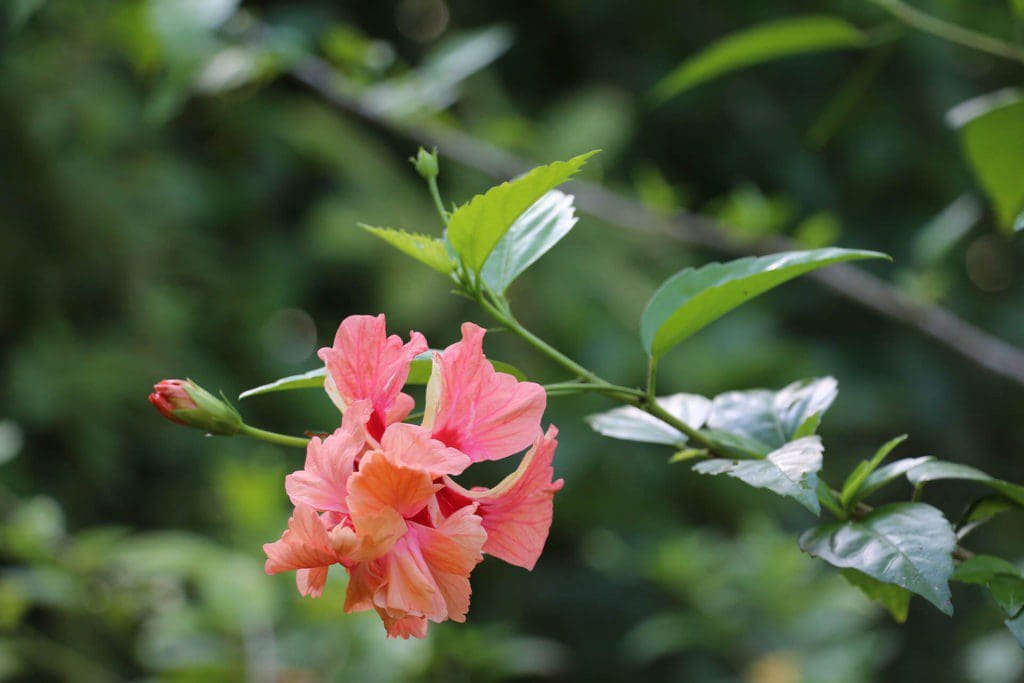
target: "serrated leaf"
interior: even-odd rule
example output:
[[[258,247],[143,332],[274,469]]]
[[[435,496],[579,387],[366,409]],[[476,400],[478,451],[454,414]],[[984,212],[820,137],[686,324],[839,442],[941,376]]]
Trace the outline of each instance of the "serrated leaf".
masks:
[[[307,372],[282,378],[270,383],[244,391],[239,395],[240,399],[262,394],[298,389],[317,388],[323,388],[326,369],[322,367]],[[415,357],[411,363],[406,385],[427,385],[432,371],[434,350],[429,350]],[[521,381],[526,379],[525,375],[517,368],[507,363],[488,359],[495,370],[512,375]]]
[[[907,619],[912,593],[904,588],[894,584],[882,582],[855,569],[843,569],[841,574],[849,583],[859,589],[870,599],[880,604],[888,610],[897,623],[904,623]]]
[[[822,465],[823,446],[819,437],[811,436],[791,442],[772,452],[762,460],[741,460],[713,459],[697,463],[693,469],[699,473],[713,475],[724,474],[741,480],[749,485],[770,490],[780,495],[795,499],[816,515],[821,513],[817,495],[818,479],[817,475]]]
[[[877,252],[831,248],[806,251],[786,252],[760,257],[748,257],[725,263],[711,263],[698,268],[686,268],[666,280],[655,293],[644,310],[641,321],[641,333],[645,350],[653,357],[658,358],[677,344],[733,309],[761,294],[807,272],[833,264],[852,260],[889,257]]]
[[[852,503],[856,503],[887,484],[905,475],[907,471],[926,462],[933,460],[932,455],[913,458],[908,458],[895,461],[872,472],[864,481],[859,488],[857,495],[853,498]]]
[[[858,495],[861,487],[868,476],[876,469],[892,450],[906,439],[908,435],[901,435],[892,439],[879,448],[871,460],[860,462],[844,483],[841,495],[841,504],[846,509],[859,500]]]
[[[994,478],[978,469],[966,465],[941,461],[932,459],[907,471],[907,477],[911,484],[918,486],[932,481],[953,479],[979,482],[997,491],[1019,505],[1024,507],[1024,487]]]
[[[447,248],[443,240],[425,235],[410,233],[396,229],[375,227],[361,224],[362,228],[387,242],[407,255],[443,274],[449,275],[455,270],[456,264],[448,253]]]
[[[923,503],[901,503],[878,508],[859,520],[833,522],[809,530],[800,537],[800,547],[810,555],[824,560],[837,567],[855,569],[882,582],[895,584],[923,597],[947,614],[953,614],[948,581],[954,572],[952,554],[957,544],[951,526],[938,509]]]
[[[792,383],[778,391],[761,390],[726,392],[715,397],[707,423],[710,429],[731,433],[750,439],[767,447],[760,455],[796,439],[801,427],[814,415],[822,415],[831,405],[838,393],[836,379],[828,377],[804,380]]]
[[[556,162],[533,169],[524,176],[492,188],[482,195],[475,196],[469,203],[458,208],[451,216],[448,228],[448,240],[467,268],[474,272],[479,272],[496,246],[520,216],[544,195],[572,177],[596,151],[592,151],[569,160]]]
[[[552,190],[544,195],[520,216],[516,220],[488,257],[481,274],[488,287],[496,293],[503,294],[516,278],[567,235],[578,220],[574,214],[573,197],[557,190]]]
[[[970,100],[957,106],[946,116],[951,125],[958,130],[964,153],[978,181],[990,199],[1001,227],[1007,232],[1014,232],[1016,222],[1024,207],[1024,149],[1024,97],[1016,90],[1006,89]]]
[[[603,435],[613,438],[631,441],[672,445],[680,448],[688,442],[686,435],[660,420],[633,406],[625,406],[601,413],[588,416],[586,420],[592,429]],[[692,394],[681,393],[657,398],[657,402],[665,411],[695,429],[699,429],[706,421],[711,409],[711,401],[702,396]]]
[[[798,16],[772,21],[724,36],[682,63],[654,87],[652,94],[660,102],[697,85],[742,68],[795,55],[826,50],[856,48],[866,45],[866,35],[843,19],[826,16]]]

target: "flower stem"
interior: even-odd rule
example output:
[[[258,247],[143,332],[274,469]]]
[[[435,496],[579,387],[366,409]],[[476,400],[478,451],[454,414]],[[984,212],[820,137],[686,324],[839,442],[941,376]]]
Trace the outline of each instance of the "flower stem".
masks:
[[[882,8],[908,26],[915,29],[950,42],[1013,61],[1024,63],[1024,50],[1006,42],[983,33],[972,30],[927,14],[907,4],[901,0],[866,0]]]
[[[430,193],[436,208],[445,226],[448,225],[450,217],[444,206],[439,190],[436,176],[432,176],[427,179]]]
[[[309,439],[302,437],[295,437],[272,432],[247,425],[243,425],[242,429],[240,433],[253,438],[275,444],[303,448],[307,446]]]

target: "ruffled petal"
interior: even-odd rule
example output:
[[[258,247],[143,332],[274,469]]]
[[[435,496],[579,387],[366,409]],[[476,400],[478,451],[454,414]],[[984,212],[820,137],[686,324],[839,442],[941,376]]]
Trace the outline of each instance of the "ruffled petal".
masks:
[[[402,618],[409,615],[424,617],[436,622],[444,620],[447,610],[445,599],[434,580],[423,554],[417,536],[407,535],[397,541],[391,551],[383,558],[384,564],[385,582],[374,595],[375,606],[385,611],[392,618]]]
[[[407,379],[411,361],[417,355],[427,350],[426,341],[420,333],[412,332],[408,343],[404,344],[398,335],[387,336],[385,316],[360,316],[347,317],[339,326],[333,346],[320,349],[318,355],[326,364],[325,390],[343,413],[355,400],[370,399],[374,410],[367,427],[372,437],[379,439],[386,425],[405,419],[413,407],[412,398],[400,392]]]
[[[263,549],[267,556],[265,571],[269,574],[301,569],[325,568],[339,561],[330,543],[328,533],[315,510],[307,505],[297,505],[288,523],[288,527],[279,541],[263,545]]]
[[[487,536],[479,516],[475,515],[476,505],[470,505],[462,508],[447,518],[436,529],[413,523],[409,526],[417,538],[422,554],[437,588],[444,599],[448,618],[457,622],[463,622],[469,608],[471,591],[469,577],[472,570],[483,558],[482,552]]]
[[[389,426],[382,437],[381,446],[390,461],[401,466],[424,471],[435,477],[442,475],[456,475],[465,470],[471,463],[469,456],[431,437],[430,432],[420,426],[402,423],[397,423]]]
[[[495,487],[487,490],[467,490],[445,476],[445,489],[438,494],[441,512],[448,515],[468,504],[478,503],[476,513],[481,519],[487,538],[483,546],[484,552],[529,570],[534,567],[544,547],[552,521],[554,493],[562,488],[564,480],[553,481],[552,461],[557,445],[557,428],[550,426],[546,434],[539,438],[515,471]]]
[[[365,611],[374,608],[373,597],[384,581],[382,560],[360,563],[349,568],[349,579],[344,607],[346,613]]]
[[[372,451],[364,456],[360,463],[359,470],[349,479],[347,505],[358,533],[361,518],[378,513],[386,508],[391,508],[404,518],[411,518],[426,506],[428,500],[442,485],[433,483],[431,476],[425,471],[394,464],[383,451]]]
[[[328,573],[328,567],[316,567],[318,568],[302,569],[297,570],[296,579],[298,590],[301,595],[315,598],[321,596],[325,585]]]
[[[393,618],[384,610],[378,608],[377,611],[385,626],[389,638],[399,638],[406,639],[413,637],[422,639],[426,637],[429,622],[425,617],[407,616],[399,618]]]
[[[366,447],[365,425],[370,416],[371,407],[369,401],[361,401],[352,405],[345,415],[341,427],[325,439],[314,437],[308,444],[304,469],[294,472],[286,477],[285,488],[294,505],[306,505],[321,511],[331,511],[347,513],[346,499],[348,478],[353,472],[357,458]]]
[[[527,448],[540,428],[541,418],[546,405],[546,394],[541,386],[530,382],[520,382],[513,376],[495,371],[482,352],[482,342],[486,330],[470,322],[462,325],[463,339],[434,356],[433,369],[427,389],[427,398],[423,426],[431,431],[433,438],[468,455],[473,462],[501,459]]]

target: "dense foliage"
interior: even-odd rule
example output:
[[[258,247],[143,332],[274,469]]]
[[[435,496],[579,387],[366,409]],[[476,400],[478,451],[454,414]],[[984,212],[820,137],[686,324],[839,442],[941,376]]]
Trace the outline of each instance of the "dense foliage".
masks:
[[[583,416],[613,407],[600,395],[550,400],[563,440],[556,467],[566,479],[547,555],[533,574],[495,566],[474,575],[474,618],[463,628],[441,628],[424,644],[384,644],[372,620],[338,619],[336,605],[298,602],[289,581],[264,578],[258,549],[286,516],[281,480],[300,464],[297,452],[235,439],[200,441],[155,421],[142,398],[162,374],[191,374],[229,393],[310,368],[312,351],[345,313],[386,310],[393,325],[451,342],[460,320],[485,318],[440,278],[355,226],[360,220],[439,234],[434,206],[405,161],[410,144],[338,113],[284,75],[304,49],[326,56],[371,109],[432,118],[545,161],[601,147],[583,175],[640,197],[653,215],[688,207],[718,218],[734,244],[789,233],[806,249],[838,243],[890,252],[896,265],[870,267],[919,301],[945,305],[1011,342],[1021,344],[1020,245],[1011,238],[1021,195],[1012,182],[1013,146],[991,141],[992,118],[944,115],[958,104],[1018,81],[1020,63],[910,33],[866,3],[700,6],[696,3],[509,5],[409,2],[343,12],[330,3],[263,3],[237,15],[233,3],[21,2],[11,4],[0,71],[4,189],[2,422],[3,488],[2,669],[9,676],[96,680],[142,677],[273,680],[278,673],[355,679],[663,676],[695,680],[934,680],[1013,681],[1024,664],[1000,614],[1018,614],[1013,562],[978,555],[958,565],[957,619],[867,581],[871,572],[846,576],[911,624],[896,630],[834,572],[797,551],[793,538],[814,523],[804,508],[739,485],[736,479],[771,488],[774,470],[751,471],[746,459],[714,458],[696,465],[708,478],[665,463],[666,449],[603,440],[585,430]],[[836,535],[898,538],[907,529],[948,551],[930,510],[944,509],[953,519],[987,487],[1013,503],[1021,387],[985,373],[893,319],[880,319],[805,282],[742,307],[663,356],[658,394],[685,391],[679,411],[741,398],[723,392],[833,374],[843,389],[821,426],[838,510],[853,510],[885,480],[880,501],[907,499],[912,485],[951,478],[971,480],[978,489],[928,484],[921,501],[891,505],[800,537],[804,550],[845,568]],[[683,326],[640,333],[640,311],[666,276],[723,257],[586,216],[550,256],[489,271],[484,261],[497,239],[464,242],[463,261],[500,292],[529,266],[508,296],[526,323],[598,374],[632,386],[647,372],[641,341],[659,350],[692,332]],[[685,58],[735,32],[802,12],[841,11],[843,24],[829,27],[842,51],[804,42],[783,61],[732,74],[694,67],[653,105],[647,93]],[[246,418],[291,434],[322,427],[337,416],[307,392],[246,399]],[[934,12],[1009,40],[1011,8],[935,1]],[[1014,560],[1021,554],[1018,516],[975,530],[969,544]],[[496,334],[491,355],[511,362],[531,378],[560,379],[559,368]],[[448,162],[444,197],[466,198],[491,183]],[[920,567],[900,585],[947,609],[934,566]],[[773,451],[808,438],[797,419],[782,434],[746,433]],[[968,529],[1009,506],[990,496],[970,506],[962,519]],[[994,110],[999,129],[1015,125],[1019,105],[1002,99]],[[888,462],[877,446],[903,431],[910,435]],[[808,477],[787,494],[811,508]],[[678,434],[661,432],[649,439],[689,449]],[[765,51],[759,42],[739,51],[752,63]],[[564,205],[551,202],[554,221],[571,222]],[[432,265],[446,269],[446,253],[434,250]],[[741,397],[765,402],[766,390]]]

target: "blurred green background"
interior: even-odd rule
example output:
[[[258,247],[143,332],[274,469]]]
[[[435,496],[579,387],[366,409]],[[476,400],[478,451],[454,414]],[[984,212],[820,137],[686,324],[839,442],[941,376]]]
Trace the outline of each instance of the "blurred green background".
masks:
[[[406,160],[415,144],[334,110],[285,74],[304,50],[325,57],[367,101],[391,113],[434,119],[532,159],[545,162],[602,147],[587,177],[642,199],[654,213],[687,208],[723,218],[739,241],[784,232],[802,241],[887,250],[896,263],[872,269],[915,297],[940,303],[1016,345],[1024,345],[1024,248],[998,231],[944,115],[962,100],[1020,82],[1020,67],[913,34],[868,50],[801,56],[731,75],[654,107],[644,95],[685,56],[732,30],[799,12],[835,12],[868,29],[893,27],[865,2],[477,2],[458,0],[235,2],[228,0],[7,0],[0,56],[0,673],[4,680],[333,681],[647,680],[762,683],[900,681],[1007,683],[1024,679],[1024,658],[982,591],[956,586],[954,620],[915,599],[908,624],[898,627],[829,568],[799,553],[795,538],[813,520],[800,508],[727,479],[700,478],[657,448],[606,440],[588,431],[581,417],[610,404],[595,397],[552,399],[547,418],[562,430],[555,472],[565,478],[547,550],[533,574],[490,560],[475,571],[469,623],[434,626],[426,642],[387,642],[377,617],[343,615],[344,572],[334,572],[322,600],[299,599],[291,576],[264,577],[261,544],[278,537],[289,512],[282,477],[302,464],[302,452],[236,439],[206,438],[162,420],[145,400],[151,384],[164,377],[189,377],[228,394],[316,366],[315,352],[348,314],[386,312],[392,331],[422,330],[434,347],[456,340],[459,321],[488,321],[436,276],[355,227],[357,221],[440,233],[429,197]],[[935,454],[1021,481],[1023,387],[985,373],[904,326],[856,307],[805,280],[732,313],[664,360],[659,389],[710,394],[833,373],[841,395],[823,424],[827,472],[835,479],[891,436],[909,432],[902,456]],[[513,304],[531,327],[601,374],[638,384],[645,364],[636,332],[640,309],[658,283],[680,267],[722,257],[585,216],[567,239],[513,287]],[[241,408],[250,423],[289,433],[334,427],[338,414],[318,391],[249,398]],[[938,14],[1005,37],[1022,34],[1004,1],[934,0],[921,4]],[[487,350],[544,382],[563,374],[510,338],[494,333]],[[1017,558],[1024,556],[1020,519],[979,531],[971,544]],[[442,190],[460,202],[493,181],[442,156]],[[938,485],[926,495],[955,519],[968,498]],[[512,466],[499,462],[485,473],[494,482]]]

